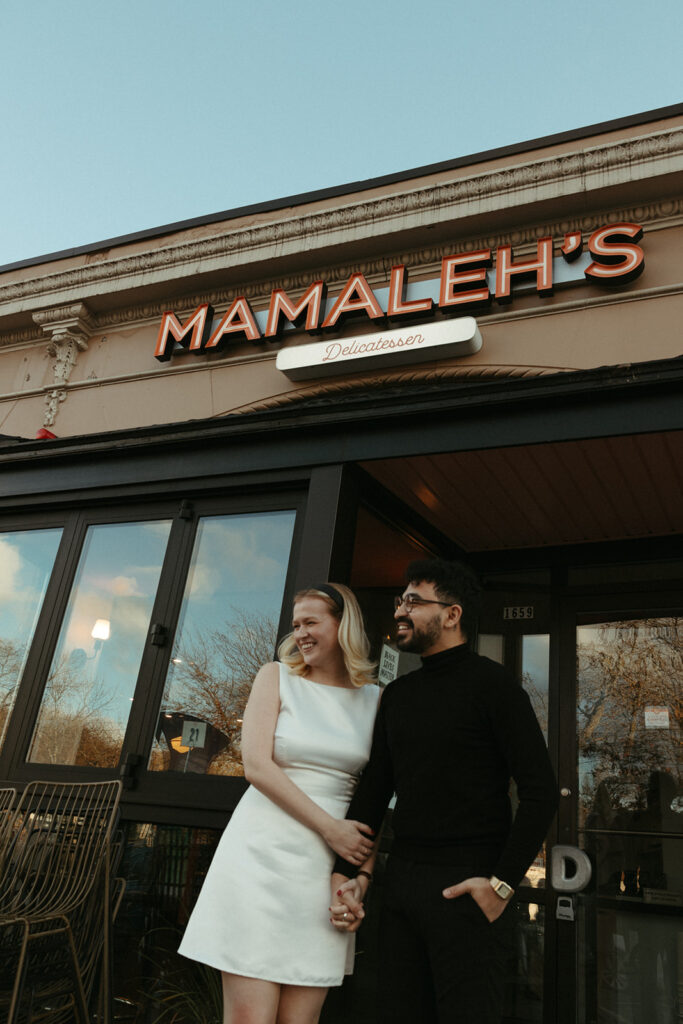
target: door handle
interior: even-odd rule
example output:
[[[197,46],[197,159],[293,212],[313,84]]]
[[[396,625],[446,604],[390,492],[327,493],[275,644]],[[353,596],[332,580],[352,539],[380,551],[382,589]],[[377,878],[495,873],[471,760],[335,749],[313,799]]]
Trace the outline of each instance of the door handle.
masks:
[[[550,877],[551,885],[556,892],[573,893],[583,891],[590,881],[592,876],[592,865],[586,853],[575,846],[558,844],[553,847],[551,851]],[[570,862],[574,864],[574,873],[568,877],[567,867]]]
[[[168,631],[166,627],[159,623],[153,623],[150,629],[149,636],[149,642],[155,646],[162,647],[166,645],[168,640]]]

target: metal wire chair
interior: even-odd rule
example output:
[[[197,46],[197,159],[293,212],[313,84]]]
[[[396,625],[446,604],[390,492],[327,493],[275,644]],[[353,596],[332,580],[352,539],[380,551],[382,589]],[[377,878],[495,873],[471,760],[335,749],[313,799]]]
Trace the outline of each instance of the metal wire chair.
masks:
[[[16,794],[16,789],[11,787],[7,787],[5,788],[0,788],[0,815],[11,808]]]
[[[112,899],[120,887],[111,885],[111,840],[116,821],[121,787],[119,780],[99,783],[58,783],[38,781],[28,784],[10,821],[10,834],[6,841],[0,888],[0,1004],[8,1004],[7,1024],[43,1021],[89,1023],[88,1003],[98,969],[101,976],[101,1005],[104,1024],[110,1022],[110,952]]]
[[[13,814],[13,807],[16,796],[16,789],[12,787],[0,788],[0,878],[2,878],[3,867],[5,856],[7,843],[11,834],[11,822]]]
[[[9,835],[12,812],[12,808],[16,797],[16,789],[11,787],[0,788],[0,869],[2,862],[2,858],[5,842]]]

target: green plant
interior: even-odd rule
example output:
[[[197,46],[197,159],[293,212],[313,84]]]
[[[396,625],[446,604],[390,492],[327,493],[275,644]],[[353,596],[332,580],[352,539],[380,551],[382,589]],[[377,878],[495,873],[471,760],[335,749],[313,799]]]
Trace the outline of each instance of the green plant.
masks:
[[[152,977],[148,977],[149,1024],[223,1024],[223,1004],[220,972],[206,965],[183,958],[169,950],[177,948],[179,937],[175,929],[161,928],[147,934],[147,941],[153,934],[158,943],[154,954],[148,953],[142,954],[153,969]],[[173,942],[163,950],[159,940],[167,937],[168,932],[173,932]]]

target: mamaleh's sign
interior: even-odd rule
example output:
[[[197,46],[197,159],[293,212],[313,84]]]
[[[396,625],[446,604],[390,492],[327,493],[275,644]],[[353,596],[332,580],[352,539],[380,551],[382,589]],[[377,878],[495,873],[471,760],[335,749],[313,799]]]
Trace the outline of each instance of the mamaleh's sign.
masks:
[[[631,222],[606,225],[593,232],[587,240],[588,254],[583,254],[583,237],[580,231],[567,232],[559,247],[551,236],[537,239],[536,253],[515,260],[511,245],[500,245],[495,251],[488,249],[454,254],[442,259],[440,276],[410,287],[405,264],[393,265],[387,287],[373,288],[361,272],[353,272],[337,297],[328,299],[326,282],[317,279],[294,301],[283,288],[272,289],[268,310],[254,311],[245,295],[237,295],[223,315],[214,322],[214,310],[208,302],[199,306],[182,324],[173,311],[166,311],[161,320],[154,356],[163,363],[182,349],[198,355],[225,350],[236,343],[276,341],[283,331],[295,329],[311,332],[339,330],[347,319],[359,317],[380,323],[450,316],[489,308],[493,300],[503,305],[511,301],[514,288],[532,288],[541,296],[552,295],[555,284],[562,286],[586,281],[605,286],[619,286],[635,279],[644,269],[644,254],[639,244],[643,228]]]
[[[475,318],[463,317],[458,319],[423,325],[415,328],[392,330],[337,340],[328,340],[311,344],[288,347],[278,352],[276,365],[290,380],[297,381],[329,375],[404,365],[434,359],[462,356],[476,352],[482,347],[482,340]]]

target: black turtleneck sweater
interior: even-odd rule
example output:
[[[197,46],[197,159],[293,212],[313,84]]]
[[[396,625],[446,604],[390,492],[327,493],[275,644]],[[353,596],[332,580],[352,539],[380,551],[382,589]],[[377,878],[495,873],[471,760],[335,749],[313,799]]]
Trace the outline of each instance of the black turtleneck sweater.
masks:
[[[527,694],[505,668],[461,645],[422,659],[422,667],[394,681],[384,691],[377,716],[371,754],[346,816],[379,829],[392,793],[398,795],[392,821],[394,836],[393,855],[428,863],[451,864],[460,877],[492,873],[516,888],[539,850],[557,807],[557,787],[544,740]],[[513,823],[508,793],[511,776],[517,784],[519,804]],[[352,878],[357,867],[338,857],[334,870]]]

